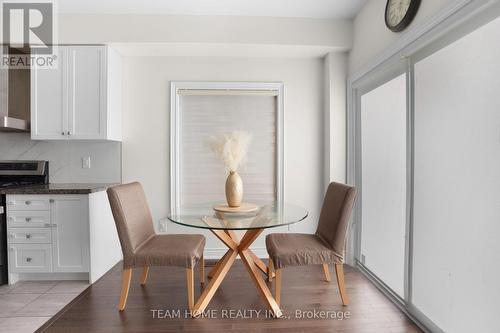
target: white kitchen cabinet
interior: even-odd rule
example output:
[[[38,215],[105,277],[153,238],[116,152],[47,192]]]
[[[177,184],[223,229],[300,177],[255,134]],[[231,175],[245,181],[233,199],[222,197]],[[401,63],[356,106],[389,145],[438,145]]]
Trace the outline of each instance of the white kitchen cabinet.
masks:
[[[36,211],[43,211],[48,210],[50,205],[48,197],[44,196],[35,196],[17,195],[15,196],[10,196],[7,201],[7,205],[8,211],[21,211],[23,212],[35,210]]]
[[[67,87],[67,50],[60,47],[58,55],[58,67],[53,69],[37,69],[35,65],[31,69],[31,132],[32,139],[49,140],[66,139],[66,134],[68,130],[68,119],[66,111],[68,106],[67,95],[64,87]]]
[[[69,124],[68,131],[68,137],[72,139],[88,139],[103,138],[106,122],[106,114],[102,110],[106,110],[105,99],[105,87],[102,83],[106,81],[105,68],[105,59],[104,48],[98,47],[67,47],[70,67],[70,79],[68,83],[69,92],[68,96],[71,103],[68,110],[68,118]]]
[[[50,226],[50,211],[34,211],[30,210],[22,211],[14,211],[8,209],[7,217],[8,225],[12,227],[37,227],[42,228]]]
[[[10,263],[8,272],[15,273],[70,272],[75,273],[84,272],[89,272],[89,233],[88,210],[88,196],[84,195],[8,195],[7,200],[7,225]],[[34,205],[38,209],[33,211]]]
[[[105,190],[89,194],[18,194],[7,195],[7,226],[9,257],[9,283],[12,284],[20,280],[40,280],[69,279],[82,280],[87,279],[92,283],[98,279],[123,258],[113,216]]]
[[[31,138],[37,140],[110,140],[121,141],[121,58],[112,48],[105,46],[75,45],[71,46],[58,46],[58,69],[44,69],[34,66],[31,71]]]
[[[38,228],[18,228],[12,227],[9,231],[8,235],[10,243],[15,244],[52,244],[52,233],[50,227]]]
[[[52,270],[55,272],[89,272],[89,263],[88,212],[86,196],[75,195],[73,196],[54,196],[51,202],[52,251]]]
[[[9,244],[9,272],[24,273],[42,273],[51,272],[52,267],[51,246],[50,244]]]

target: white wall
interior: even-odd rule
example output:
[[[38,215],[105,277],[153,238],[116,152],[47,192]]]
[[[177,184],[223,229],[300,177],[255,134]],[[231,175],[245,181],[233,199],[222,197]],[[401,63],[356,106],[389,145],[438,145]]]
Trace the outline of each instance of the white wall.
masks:
[[[310,216],[307,220],[293,226],[293,231],[314,232],[323,196],[324,181],[323,138],[324,127],[323,96],[323,59],[284,59],[197,57],[126,57],[124,61],[123,168],[123,182],[138,180],[143,183],[155,220],[165,217],[169,211],[169,104],[170,100],[169,85],[171,80],[216,81],[282,81],[285,86],[284,116],[285,120],[285,201],[306,207],[310,212]],[[223,248],[220,242],[207,233],[207,249]],[[168,224],[168,232],[199,232],[201,231]],[[264,237],[260,237],[255,246],[264,249]]]
[[[352,20],[339,20],[295,18],[228,16],[203,16],[163,15],[122,15],[62,14],[59,18],[59,33],[58,38],[61,43],[182,43],[229,44],[236,46],[240,44],[259,45],[257,44],[274,45],[301,46],[325,46],[339,50],[347,50],[351,47],[352,39]]]
[[[62,141],[31,141],[29,133],[21,133],[5,132],[0,134],[0,160],[49,160],[49,181],[55,183],[113,183],[121,181],[121,142],[115,142]],[[89,155],[91,159],[91,169],[83,169],[81,159]]]
[[[324,74],[325,126],[325,185],[331,181],[342,182],[346,182],[346,91],[347,69],[347,53],[330,53],[324,57]]]
[[[387,0],[369,0],[355,18],[353,28],[353,45],[349,57],[349,72],[352,74],[371,59],[383,52],[385,48],[389,46],[408,31],[408,30],[399,33],[395,33],[389,30],[385,25],[385,19],[384,17]],[[447,5],[457,0],[422,0],[417,15],[409,28],[423,24]]]
[[[335,58],[327,75],[324,71],[323,58],[329,52],[347,52],[352,46],[352,21],[298,18],[207,16],[61,14],[59,18],[59,43],[110,43],[124,55],[123,174],[123,182],[137,180],[144,182],[155,220],[165,217],[169,210],[169,82],[173,80],[242,81],[283,81],[285,85],[285,200],[307,207],[311,212],[309,220],[293,227],[297,231],[314,232],[326,182],[330,179],[342,180],[345,173],[345,132],[344,85],[346,73],[346,54]],[[332,176],[325,177],[325,147],[325,107],[336,126],[334,131],[328,133],[337,151],[328,158],[333,169]],[[332,107],[323,100],[325,83],[329,85]],[[211,243],[211,235],[207,248],[219,242]],[[172,225],[170,231],[176,231]]]

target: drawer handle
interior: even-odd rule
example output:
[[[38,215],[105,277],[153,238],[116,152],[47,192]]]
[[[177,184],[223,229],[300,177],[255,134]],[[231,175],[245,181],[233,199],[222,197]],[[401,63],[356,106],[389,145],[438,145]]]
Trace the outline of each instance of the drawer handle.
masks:
[[[9,201],[8,204],[10,205],[14,205],[17,203],[14,201]]]
[[[25,220],[26,222],[30,222],[31,221],[31,217],[26,217]]]
[[[30,239],[31,238],[31,234],[26,234],[26,239]]]
[[[27,257],[26,260],[27,262],[31,262],[32,260],[32,258],[31,257]]]
[[[31,201],[25,201],[26,206],[27,205],[30,205],[31,203]]]
[[[49,223],[44,223],[44,227],[51,227],[51,224]]]
[[[49,199],[50,204],[51,203],[54,203],[56,201],[53,199]]]

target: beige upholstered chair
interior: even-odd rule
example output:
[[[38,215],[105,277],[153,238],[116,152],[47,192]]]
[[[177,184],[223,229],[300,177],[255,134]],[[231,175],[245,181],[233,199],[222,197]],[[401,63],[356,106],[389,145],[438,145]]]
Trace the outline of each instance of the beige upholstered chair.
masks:
[[[329,264],[335,265],[338,286],[343,304],[348,305],[348,299],[345,288],[343,266],[348,225],[356,194],[356,188],[333,182],[329,186],[324,200],[316,233],[312,234],[282,233],[271,234],[266,237],[266,245],[269,256],[269,271],[275,270],[276,302],[280,304],[281,283],[282,269],[289,266],[298,266],[322,264],[327,281],[330,281]],[[268,274],[271,281],[273,274]]]
[[[135,182],[109,188],[107,192],[118,233],[123,253],[123,275],[122,288],[119,306],[119,310],[124,310],[128,295],[133,268],[142,268],[141,285],[145,285],[150,266],[171,266],[186,267],[188,293],[188,306],[191,311],[194,305],[194,267],[199,261],[201,283],[204,284],[204,267],[203,254],[205,243],[205,237],[201,235],[185,235],[177,234],[159,235],[155,234],[151,213],[141,183]]]

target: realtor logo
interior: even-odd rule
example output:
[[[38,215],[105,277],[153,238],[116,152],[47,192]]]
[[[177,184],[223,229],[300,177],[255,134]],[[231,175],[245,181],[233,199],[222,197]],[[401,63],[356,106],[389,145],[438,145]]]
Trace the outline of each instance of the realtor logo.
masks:
[[[0,67],[19,68],[26,68],[35,65],[41,67],[48,67],[53,68],[55,64],[55,26],[54,3],[50,1],[38,2],[30,2],[10,1],[6,0],[1,3],[2,33],[3,54]]]

